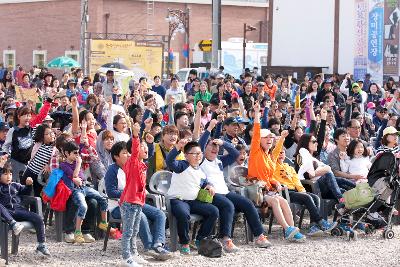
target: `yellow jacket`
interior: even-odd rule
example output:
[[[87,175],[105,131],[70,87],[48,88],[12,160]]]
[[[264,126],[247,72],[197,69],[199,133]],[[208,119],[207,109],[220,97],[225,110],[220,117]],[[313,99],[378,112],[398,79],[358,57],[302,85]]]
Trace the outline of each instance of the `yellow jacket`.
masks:
[[[277,161],[275,167],[275,172],[274,170],[273,178],[278,181],[282,184],[287,186],[289,190],[295,190],[299,192],[306,192],[305,188],[304,188],[299,179],[298,175],[293,167],[286,163],[282,163],[282,164]]]

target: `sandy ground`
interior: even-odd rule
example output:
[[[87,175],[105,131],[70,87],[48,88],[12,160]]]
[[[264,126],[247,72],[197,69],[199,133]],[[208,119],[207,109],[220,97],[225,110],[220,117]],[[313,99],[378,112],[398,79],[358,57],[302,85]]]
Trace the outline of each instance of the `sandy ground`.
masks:
[[[235,231],[234,241],[240,248],[240,252],[233,254],[229,254],[217,259],[211,259],[198,255],[196,251],[192,250],[192,256],[182,256],[177,252],[175,258],[166,262],[158,262],[146,257],[149,261],[148,266],[224,266],[315,266],[319,265],[328,266],[399,266],[398,253],[400,249],[400,226],[394,226],[395,238],[391,240],[382,239],[382,231],[378,231],[372,235],[360,235],[357,241],[349,241],[344,237],[335,237],[328,235],[316,238],[308,238],[306,242],[301,244],[288,242],[282,239],[282,230],[278,227],[274,227],[273,231],[269,238],[273,244],[272,248],[264,249],[254,248],[251,244],[245,245],[243,228],[239,223]],[[60,243],[55,242],[55,236],[54,227],[50,226],[47,230],[47,241],[52,254],[52,258],[44,258],[34,253],[36,239],[34,234],[23,231],[20,242],[19,255],[10,255],[10,266],[77,266],[81,267],[92,266],[119,266],[121,261],[120,252],[120,241],[110,239],[106,253],[102,251],[103,239],[91,244],[79,245],[68,244],[64,242]]]

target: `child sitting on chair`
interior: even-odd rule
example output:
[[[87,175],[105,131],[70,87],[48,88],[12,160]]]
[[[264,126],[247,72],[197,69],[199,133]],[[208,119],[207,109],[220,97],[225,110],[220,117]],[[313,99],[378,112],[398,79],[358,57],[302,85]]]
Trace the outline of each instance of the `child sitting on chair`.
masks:
[[[11,227],[15,235],[18,235],[23,230],[24,226],[16,221],[27,221],[33,224],[36,231],[38,245],[35,251],[45,256],[50,256],[50,253],[45,244],[45,232],[43,219],[36,213],[29,211],[22,206],[20,195],[30,195],[32,188],[33,181],[31,177],[27,177],[25,186],[18,183],[12,182],[12,174],[11,165],[7,160],[7,156],[3,156],[0,160],[0,215]]]

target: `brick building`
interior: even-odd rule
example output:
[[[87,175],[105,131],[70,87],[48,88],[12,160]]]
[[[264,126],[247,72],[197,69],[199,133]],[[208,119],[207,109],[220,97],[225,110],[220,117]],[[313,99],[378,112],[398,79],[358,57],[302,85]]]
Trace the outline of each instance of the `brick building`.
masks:
[[[26,67],[45,64],[49,60],[57,56],[66,55],[79,60],[80,38],[80,0],[6,0],[0,2],[0,15],[3,19],[0,28],[2,35],[0,39],[0,52],[2,56],[2,61],[6,66],[20,64]],[[168,8],[184,10],[190,8],[190,46],[191,50],[200,40],[211,39],[211,0],[164,0],[152,1],[130,0],[88,0],[89,19],[88,32],[105,33],[106,29],[110,33],[145,34],[151,34],[168,35],[168,23],[165,19]],[[226,1],[222,0],[222,40],[242,36],[243,23],[253,24],[259,29],[248,33],[248,39],[256,42],[261,41],[266,42],[267,35],[268,0],[234,0]],[[179,54],[179,67],[185,67],[185,60],[182,54],[184,43],[184,34],[179,34],[170,42],[174,52]],[[148,23],[149,19],[152,23],[149,31]],[[152,11],[148,12],[149,5],[152,5]]]

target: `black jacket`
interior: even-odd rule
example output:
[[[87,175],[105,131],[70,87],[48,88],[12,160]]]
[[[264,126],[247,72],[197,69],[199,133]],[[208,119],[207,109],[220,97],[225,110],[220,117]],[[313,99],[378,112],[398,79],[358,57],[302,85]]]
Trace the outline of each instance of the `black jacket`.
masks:
[[[18,208],[22,208],[20,195],[29,195],[31,191],[32,187],[33,186],[25,186],[18,183],[13,182],[7,185],[7,184],[0,183],[0,204],[4,206],[5,208],[13,210]]]

